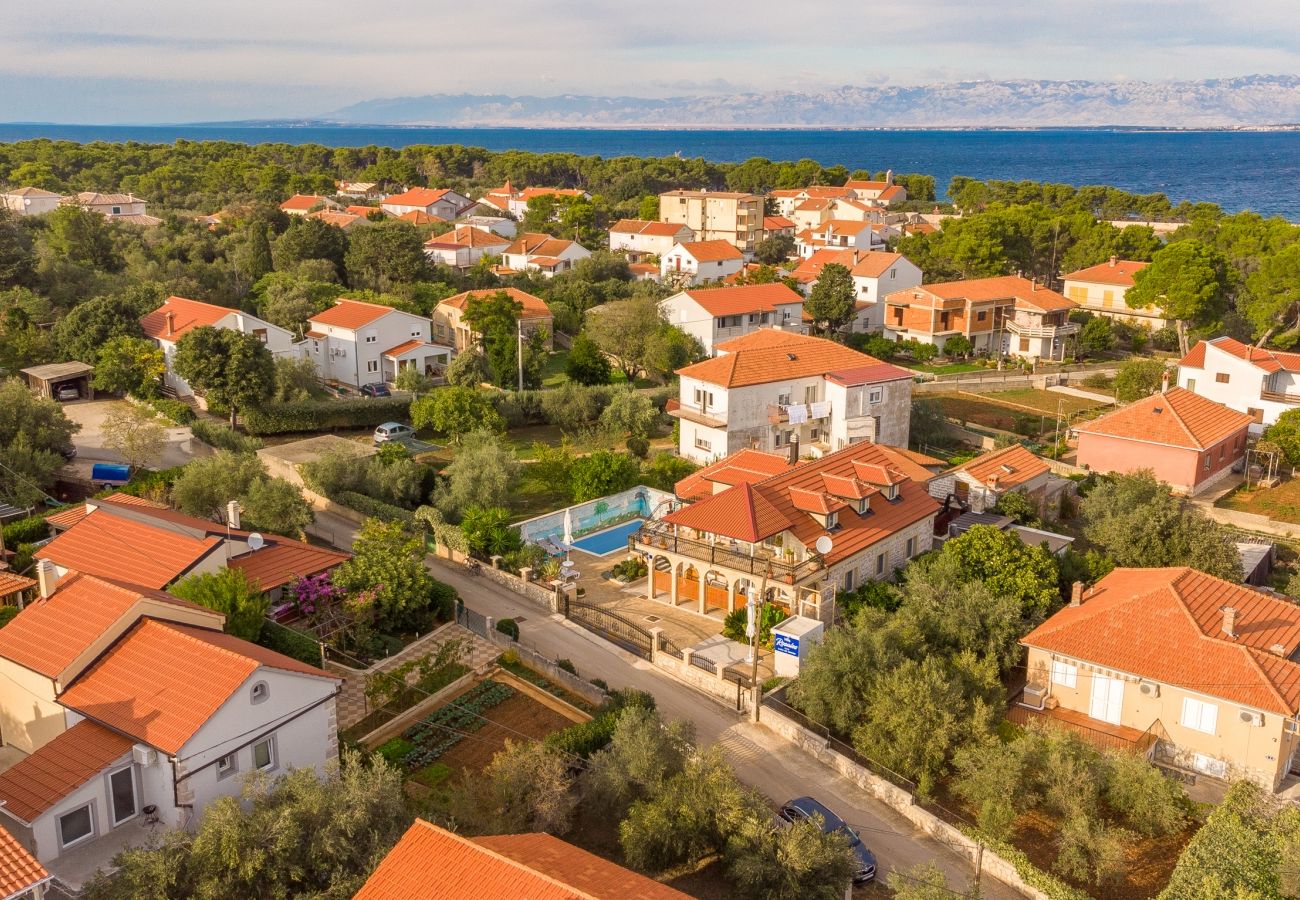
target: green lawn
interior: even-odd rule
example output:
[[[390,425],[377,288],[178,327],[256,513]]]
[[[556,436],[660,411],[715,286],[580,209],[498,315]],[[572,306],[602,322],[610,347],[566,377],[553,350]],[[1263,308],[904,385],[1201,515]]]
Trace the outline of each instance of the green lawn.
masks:
[[[1300,524],[1300,479],[1285,480],[1274,488],[1248,491],[1241,487],[1217,501],[1216,505],[1225,508],[1265,516],[1279,521]]]
[[[1056,415],[1059,409],[1063,414],[1070,415],[1094,408],[1101,405],[1095,401],[1056,392],[1029,388],[989,393],[980,395],[990,400],[1016,406],[1031,408],[1045,414]]]
[[[922,397],[938,404],[945,415],[951,419],[1031,436],[1051,432],[1055,427],[1059,403],[1062,413],[1073,422],[1107,409],[1094,401],[1057,393],[1032,389],[1021,389],[984,394],[958,393],[927,394]]]
[[[923,364],[912,361],[902,360],[894,360],[897,365],[922,373],[938,375],[983,371],[987,367],[973,363],[949,363],[937,365],[931,364]]]
[[[568,381],[566,370],[568,355],[568,350],[556,350],[549,355],[545,366],[542,372],[542,388],[552,388],[559,387]]]

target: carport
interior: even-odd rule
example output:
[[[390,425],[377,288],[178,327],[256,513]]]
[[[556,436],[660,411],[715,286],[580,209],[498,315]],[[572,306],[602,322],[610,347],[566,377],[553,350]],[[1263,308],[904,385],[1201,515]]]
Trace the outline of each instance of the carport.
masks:
[[[93,390],[90,383],[93,366],[81,362],[73,361],[36,366],[20,370],[26,378],[29,387],[41,396],[50,399],[56,399],[56,391],[67,384],[76,387],[80,399],[93,399]]]

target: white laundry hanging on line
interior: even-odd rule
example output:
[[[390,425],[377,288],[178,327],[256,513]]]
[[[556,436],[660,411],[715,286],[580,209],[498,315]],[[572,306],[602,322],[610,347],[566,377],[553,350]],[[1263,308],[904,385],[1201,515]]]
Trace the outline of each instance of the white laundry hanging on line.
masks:
[[[788,416],[789,424],[801,424],[808,421],[808,407],[802,404],[788,406]]]
[[[831,409],[831,405],[829,401],[821,401],[810,404],[810,418],[815,419],[825,418],[830,416]]]

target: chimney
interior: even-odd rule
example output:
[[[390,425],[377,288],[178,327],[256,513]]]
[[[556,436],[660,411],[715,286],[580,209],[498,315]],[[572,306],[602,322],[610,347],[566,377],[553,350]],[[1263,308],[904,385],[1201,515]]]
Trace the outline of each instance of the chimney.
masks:
[[[52,562],[46,559],[37,560],[37,575],[41,599],[49,599],[58,588],[59,577],[56,567]]]
[[[1031,279],[1031,291],[1037,292],[1038,286],[1036,276]]]
[[[1219,610],[1223,613],[1223,619],[1221,629],[1222,632],[1230,637],[1237,637],[1235,629],[1236,609],[1227,605]]]
[[[1082,605],[1084,592],[1084,586],[1082,581],[1075,581],[1072,585],[1069,605],[1072,607],[1078,607]]]
[[[1113,254],[1109,259],[1109,267],[1115,267],[1117,263],[1117,257]]]
[[[227,508],[227,523],[230,528],[235,529],[240,529],[240,506],[237,500],[228,501]]]
[[[1161,381],[1161,394],[1168,393],[1170,378],[1169,372],[1167,369],[1162,372]]]
[[[165,315],[166,325],[166,333],[169,337],[174,334],[174,312],[168,310]]]
[[[799,455],[800,445],[799,434],[795,434],[792,438],[789,444],[789,461],[792,466],[799,462],[800,454]]]
[[[885,180],[887,185],[893,185],[894,175],[892,169],[887,170]]]

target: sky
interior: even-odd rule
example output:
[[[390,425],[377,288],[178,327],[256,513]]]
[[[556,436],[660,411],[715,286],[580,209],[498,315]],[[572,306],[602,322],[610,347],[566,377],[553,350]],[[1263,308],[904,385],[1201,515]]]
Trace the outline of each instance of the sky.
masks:
[[[912,84],[983,79],[1190,80],[1252,74],[1300,74],[1300,19],[1291,0],[874,0],[859,4],[828,0],[663,0],[648,4],[594,0],[493,0],[455,3],[444,0],[222,0],[210,4],[149,0],[8,0],[0,40],[0,120],[81,123],[170,123],[258,118],[315,117],[366,99],[443,93],[584,94],[656,97],[786,89],[814,91],[843,85]]]

